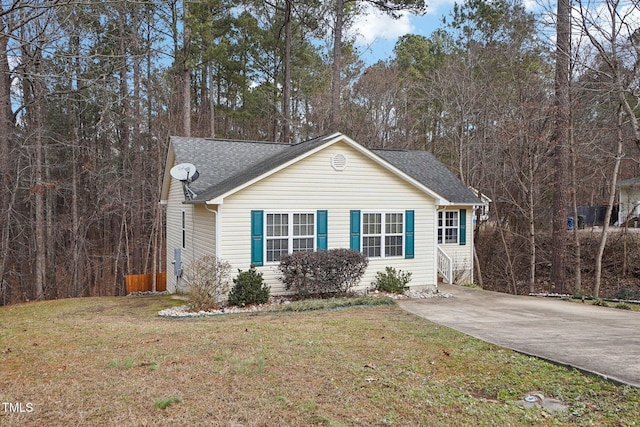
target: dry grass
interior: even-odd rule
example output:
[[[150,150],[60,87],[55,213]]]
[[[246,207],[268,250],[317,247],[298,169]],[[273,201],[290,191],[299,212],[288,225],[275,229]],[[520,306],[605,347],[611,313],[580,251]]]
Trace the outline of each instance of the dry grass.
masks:
[[[275,426],[470,425],[629,425],[640,422],[640,391],[619,386],[502,349],[407,314],[394,305],[313,311],[229,315],[210,318],[179,320],[156,317],[157,310],[179,303],[167,297],[121,298],[75,299],[34,303],[0,308],[0,402],[31,404],[34,412],[12,413],[0,407],[0,425],[55,426],[59,425],[178,426],[214,425],[227,426]],[[548,413],[540,409],[526,409],[511,403],[533,389],[562,400],[571,407],[566,414]]]

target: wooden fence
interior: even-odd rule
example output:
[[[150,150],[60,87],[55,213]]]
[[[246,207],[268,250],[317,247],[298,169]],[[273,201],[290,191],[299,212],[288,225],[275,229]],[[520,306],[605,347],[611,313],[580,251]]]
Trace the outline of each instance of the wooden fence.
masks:
[[[125,275],[126,294],[133,292],[143,292],[152,291],[153,281],[153,274],[140,274],[138,275]],[[166,291],[166,271],[161,273],[156,273],[156,291],[161,292]]]

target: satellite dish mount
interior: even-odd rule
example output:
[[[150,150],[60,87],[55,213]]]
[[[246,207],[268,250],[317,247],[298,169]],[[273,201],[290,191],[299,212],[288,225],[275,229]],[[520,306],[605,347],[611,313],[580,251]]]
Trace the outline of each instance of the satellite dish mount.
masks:
[[[171,168],[170,173],[173,178],[178,180],[182,182],[185,199],[190,200],[194,199],[197,195],[189,186],[189,184],[195,181],[200,176],[194,164],[188,163],[181,163]]]

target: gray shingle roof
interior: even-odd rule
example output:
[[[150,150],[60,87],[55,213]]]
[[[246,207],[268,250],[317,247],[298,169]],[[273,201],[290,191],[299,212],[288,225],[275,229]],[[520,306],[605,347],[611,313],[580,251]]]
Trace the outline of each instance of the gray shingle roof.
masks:
[[[176,163],[192,163],[196,166],[200,177],[189,186],[201,199],[200,194],[209,191],[217,186],[223,181],[244,171],[251,170],[255,165],[287,148],[289,144],[261,142],[179,137],[171,137],[171,142],[175,155]]]
[[[617,184],[618,187],[623,186],[633,186],[640,185],[640,177],[635,177],[633,178],[632,178],[620,181]]]
[[[325,143],[329,138],[324,136],[295,144],[277,144],[279,148],[269,155],[264,153],[260,161],[253,163],[247,167],[239,168],[233,173],[228,175],[225,179],[198,195],[195,201],[206,201],[222,195],[229,191],[282,165]],[[257,149],[262,151],[262,148]]]
[[[409,150],[382,150],[374,149],[373,152],[391,164],[409,175],[433,191],[452,203],[461,204],[472,204],[477,205],[482,203],[469,188],[464,185],[446,166],[439,161],[430,153],[425,151]]]
[[[316,148],[320,147],[341,134],[332,134],[319,137],[293,145],[277,143],[197,138],[172,137],[171,141],[175,155],[176,163],[194,163],[201,176],[189,186],[198,196],[190,202],[201,203],[220,196]],[[399,150],[376,150],[370,151],[453,204],[481,204],[480,200],[452,173],[430,153],[423,151]]]

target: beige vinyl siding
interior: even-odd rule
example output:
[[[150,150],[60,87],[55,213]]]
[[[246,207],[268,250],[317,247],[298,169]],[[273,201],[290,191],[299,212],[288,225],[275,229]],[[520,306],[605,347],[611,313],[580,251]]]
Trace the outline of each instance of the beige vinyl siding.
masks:
[[[176,278],[174,275],[174,248],[181,248],[181,211],[184,209],[190,211],[191,207],[182,204],[181,202],[184,198],[180,182],[173,180],[170,183],[166,216],[166,241],[167,249],[166,253],[167,261],[167,290],[170,292],[176,292]],[[185,216],[190,219],[191,215],[188,214]]]
[[[184,204],[184,195],[181,182],[172,179],[169,192],[169,202],[167,206],[167,222],[166,226],[167,232],[167,290],[171,292],[186,292],[187,284],[184,279],[178,279],[174,274],[174,249],[182,247],[182,211],[185,211],[185,247],[182,252],[182,263],[183,271],[190,261],[197,257],[208,255],[215,255],[215,214],[210,212],[202,205],[196,205]]]
[[[619,202],[620,207],[618,221],[620,225],[623,225],[626,220],[636,217],[638,212],[640,212],[640,207],[635,206],[640,200],[640,187],[632,186],[620,187],[620,198]],[[577,227],[577,220],[576,225]]]
[[[367,272],[360,283],[360,289],[369,287],[377,271],[383,271],[387,265],[413,273],[411,286],[435,285],[437,278],[435,267],[435,208],[433,199],[392,173],[386,170],[348,145],[340,142],[332,145],[266,178],[227,198],[219,208],[221,217],[220,244],[221,257],[232,264],[233,272],[238,268],[246,270],[250,264],[251,210],[263,210],[267,212],[287,212],[328,210],[328,248],[348,248],[350,243],[350,210],[359,210],[363,212],[403,212],[407,210],[415,210],[415,255],[414,259],[394,258],[371,258]],[[263,272],[265,280],[271,285],[273,294],[284,291],[278,277],[277,264],[266,264],[258,269]],[[330,157],[340,152],[347,157],[347,168],[342,171],[333,170]]]
[[[473,260],[473,206],[461,207],[466,209],[466,245],[460,245],[459,243],[439,244],[440,248],[452,259],[453,265],[453,274],[454,282],[458,284],[467,284],[471,282],[473,278],[472,274]],[[459,212],[460,207],[443,209],[443,211],[454,211]]]

